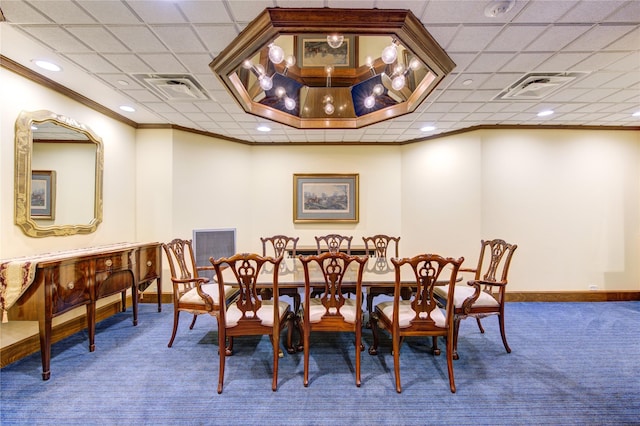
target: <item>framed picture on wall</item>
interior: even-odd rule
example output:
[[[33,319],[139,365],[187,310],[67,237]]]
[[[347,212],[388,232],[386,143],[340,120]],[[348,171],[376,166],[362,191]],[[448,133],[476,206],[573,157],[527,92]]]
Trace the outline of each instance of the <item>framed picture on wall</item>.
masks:
[[[318,222],[332,222],[355,223],[359,222],[359,201],[358,196],[359,174],[294,174],[293,178],[293,223]]]
[[[295,40],[296,45],[294,49],[297,52],[298,64],[301,68],[322,68],[328,65],[334,66],[336,68],[350,68],[355,66],[355,36],[345,36],[341,45],[337,48],[333,48],[328,44],[326,35],[318,34],[312,35],[297,36]]]
[[[55,196],[56,176],[55,171],[48,170],[32,171],[31,183],[30,206],[31,217],[38,219],[46,219],[55,220]]]

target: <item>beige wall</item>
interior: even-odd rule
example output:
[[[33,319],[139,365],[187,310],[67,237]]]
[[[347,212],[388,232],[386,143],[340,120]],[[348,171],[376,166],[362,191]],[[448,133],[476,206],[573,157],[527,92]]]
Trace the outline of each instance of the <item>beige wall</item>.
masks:
[[[500,237],[520,245],[512,266],[511,291],[586,291],[592,284],[606,290],[640,290],[640,134],[629,131],[559,130],[500,130],[471,132],[403,146],[250,146],[180,131],[133,129],[0,68],[3,98],[14,100],[1,104],[0,196],[0,258],[125,241],[166,241],[175,237],[190,237],[194,228],[237,228],[238,250],[260,251],[259,236],[278,233],[301,236],[301,244],[312,244],[314,235],[331,232],[353,235],[359,241],[362,235],[385,233],[402,236],[401,255],[434,251],[449,256],[466,256],[468,266],[475,264],[480,239]],[[105,143],[104,220],[96,233],[85,236],[28,238],[13,224],[13,125],[20,110],[49,109],[90,125]],[[296,224],[292,222],[293,173],[358,173],[360,177],[360,221],[356,224]]]

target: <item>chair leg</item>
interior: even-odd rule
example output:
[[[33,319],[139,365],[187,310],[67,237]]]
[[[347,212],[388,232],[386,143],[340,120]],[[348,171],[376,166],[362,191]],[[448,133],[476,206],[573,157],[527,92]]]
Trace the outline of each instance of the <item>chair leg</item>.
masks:
[[[356,352],[356,386],[359,387],[361,386],[361,352],[363,349],[362,338],[362,334],[361,327],[356,327],[356,342],[355,346]]]
[[[174,309],[174,319],[172,335],[168,344],[168,347],[171,348],[175,338],[177,331],[179,320],[179,315],[180,311],[176,309]]]
[[[197,314],[194,314],[192,321],[189,327],[190,330],[194,328],[196,321],[196,320],[198,316]]]
[[[451,332],[446,338],[447,342],[447,363],[450,386],[451,393],[456,393],[455,379],[454,381],[453,358],[453,342],[454,338]]]
[[[396,385],[396,389],[397,393],[401,393],[400,368],[400,364],[399,366],[400,360],[399,361],[400,353],[400,338],[396,335],[392,335],[392,342],[394,362],[394,369]]]
[[[369,347],[368,351],[370,355],[377,355],[378,351],[377,349],[378,347],[379,340],[378,331],[377,316],[375,313],[370,316],[370,321],[373,337],[373,344]]]
[[[272,387],[272,391],[277,391],[278,366],[280,354],[279,341],[279,332],[275,332],[274,334],[270,336],[272,341],[273,347],[273,372]]]
[[[438,347],[438,337],[436,336],[432,336],[432,345],[433,353],[435,356],[439,356],[441,352],[439,348]]]
[[[454,319],[453,330],[453,359],[458,361],[459,357],[457,350],[458,337],[461,318],[460,318],[456,316]]]
[[[476,319],[479,329],[481,333],[485,333],[485,331],[481,323],[480,317],[476,317]]]
[[[504,346],[507,352],[507,353],[511,353],[511,350],[507,342],[506,337],[505,331],[504,316],[503,314],[499,314],[498,316],[501,335],[503,343]]]
[[[304,357],[304,368],[303,385],[308,388],[309,380],[309,334],[310,334],[306,324],[303,324],[303,335]]]
[[[219,323],[218,338],[218,342],[219,350],[218,348],[219,358],[219,371],[218,388],[217,390],[218,394],[222,393],[224,377],[225,360],[227,355],[227,351],[225,350],[226,338],[226,334],[224,328],[221,328]]]
[[[371,288],[367,294],[366,302],[367,302],[368,319],[366,324],[366,328],[372,328],[373,303],[374,295],[371,290]]]

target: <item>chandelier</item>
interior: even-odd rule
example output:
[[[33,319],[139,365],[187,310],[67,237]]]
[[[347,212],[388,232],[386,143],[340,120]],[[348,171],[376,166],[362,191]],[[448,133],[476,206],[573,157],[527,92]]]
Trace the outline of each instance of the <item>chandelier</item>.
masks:
[[[358,128],[399,116],[414,111],[456,65],[409,10],[304,8],[267,8],[241,32],[239,36],[211,62],[210,67],[246,112],[301,129],[325,128]]]

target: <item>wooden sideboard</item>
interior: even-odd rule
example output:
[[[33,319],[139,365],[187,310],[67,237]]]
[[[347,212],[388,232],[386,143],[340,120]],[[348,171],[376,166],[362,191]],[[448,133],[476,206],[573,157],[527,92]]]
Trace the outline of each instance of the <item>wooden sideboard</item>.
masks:
[[[7,310],[9,320],[19,320],[38,321],[43,373],[43,380],[48,380],[50,376],[52,325],[53,318],[77,307],[85,305],[89,340],[89,351],[93,352],[95,347],[96,303],[98,299],[120,293],[122,297],[122,310],[126,312],[126,291],[130,288],[133,308],[133,326],[137,325],[138,303],[139,292],[147,288],[153,281],[157,279],[158,294],[161,294],[162,255],[160,243],[125,243],[45,256],[22,259],[26,263],[35,264],[35,274],[32,282],[15,303]],[[158,297],[158,312],[162,308]]]

